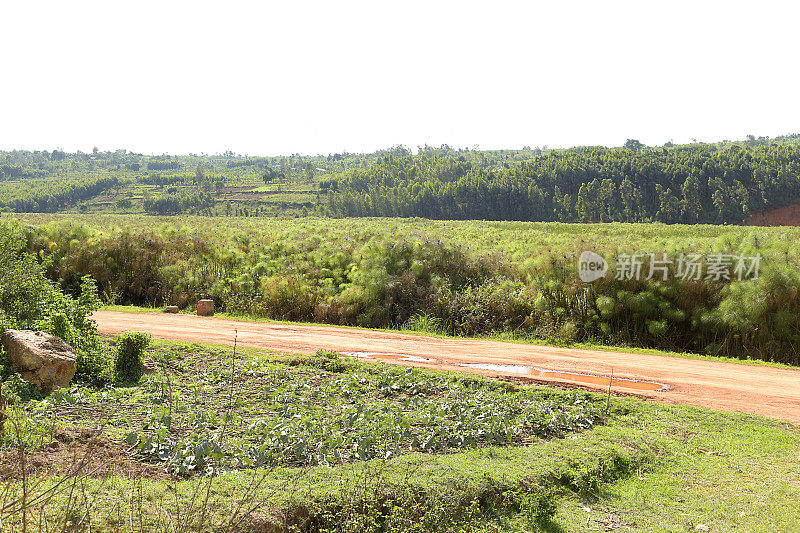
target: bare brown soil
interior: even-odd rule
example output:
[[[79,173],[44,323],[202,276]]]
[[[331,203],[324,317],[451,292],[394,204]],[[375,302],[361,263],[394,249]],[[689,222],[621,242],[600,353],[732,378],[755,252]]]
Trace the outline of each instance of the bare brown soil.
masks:
[[[800,204],[795,204],[777,208],[770,210],[753,212],[748,219],[745,224],[751,226],[800,226]]]
[[[84,429],[66,429],[57,431],[50,442],[37,450],[25,454],[26,472],[31,475],[47,475],[104,478],[113,476],[140,477],[150,479],[171,479],[161,465],[144,463],[131,455],[124,445],[107,440],[92,430]],[[20,478],[22,465],[17,450],[0,452],[0,481]]]
[[[102,333],[115,334],[127,331],[146,331],[155,338],[232,345],[238,329],[238,345],[276,351],[309,354],[321,349],[343,352],[371,352],[381,354],[402,354],[429,359],[425,361],[386,357],[396,364],[474,373],[524,382],[544,383],[606,391],[609,379],[578,382],[559,372],[588,374],[596,376],[614,376],[613,393],[630,394],[663,402],[686,404],[726,411],[743,412],[800,423],[800,370],[746,365],[727,362],[609,351],[574,349],[485,340],[441,338],[395,332],[311,325],[258,323],[192,316],[155,313],[129,313],[102,311],[93,315]],[[549,371],[531,374],[464,367],[458,365],[477,363],[503,365],[526,365]],[[666,384],[669,390],[651,391],[619,386],[617,379],[640,380]]]

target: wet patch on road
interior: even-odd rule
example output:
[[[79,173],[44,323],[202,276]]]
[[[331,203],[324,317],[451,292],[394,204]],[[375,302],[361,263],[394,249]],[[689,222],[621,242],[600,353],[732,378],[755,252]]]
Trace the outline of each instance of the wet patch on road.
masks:
[[[371,352],[339,352],[343,355],[351,357],[366,358],[377,359],[389,361],[428,362],[435,362],[435,360],[419,356],[395,353]]]
[[[482,363],[463,363],[458,366],[517,374],[528,376],[570,381],[585,384],[616,387],[640,391],[665,391],[670,389],[669,385],[652,381],[622,378],[586,373],[575,372],[557,371],[531,366]]]

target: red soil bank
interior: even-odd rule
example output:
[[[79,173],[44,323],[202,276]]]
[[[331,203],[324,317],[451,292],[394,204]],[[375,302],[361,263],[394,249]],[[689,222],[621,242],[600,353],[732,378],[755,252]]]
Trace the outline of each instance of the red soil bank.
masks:
[[[753,212],[744,225],[753,226],[800,226],[800,204],[794,204],[770,210]]]

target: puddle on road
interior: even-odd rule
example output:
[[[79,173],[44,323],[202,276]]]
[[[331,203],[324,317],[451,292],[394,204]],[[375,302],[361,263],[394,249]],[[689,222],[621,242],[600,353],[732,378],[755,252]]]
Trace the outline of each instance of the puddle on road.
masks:
[[[532,366],[520,365],[511,365],[480,363],[467,363],[458,365],[465,367],[519,374],[536,377],[550,378],[603,386],[608,386],[610,379],[612,387],[617,387],[643,391],[663,391],[669,388],[666,384],[649,381],[624,378],[611,378],[607,376],[583,373],[556,371],[549,370]]]
[[[471,363],[467,364],[458,364],[461,366],[479,369],[497,371],[521,374],[529,374],[534,367],[522,365],[507,365],[499,364],[477,363]]]
[[[371,352],[341,352],[344,356],[363,358],[372,358],[390,361],[432,362],[435,360],[419,356],[395,353]]]

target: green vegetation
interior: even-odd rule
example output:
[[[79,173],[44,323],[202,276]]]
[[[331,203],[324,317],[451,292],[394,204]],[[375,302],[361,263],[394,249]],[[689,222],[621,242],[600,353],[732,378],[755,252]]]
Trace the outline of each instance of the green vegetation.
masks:
[[[800,145],[773,144],[753,148],[734,145],[723,150],[681,147],[645,150],[584,148],[548,154],[526,162],[495,168],[478,167],[462,157],[384,156],[369,168],[346,171],[336,182],[336,191],[328,196],[329,213],[341,216],[417,216],[435,219],[467,219],[584,222],[639,222],[739,224],[745,222],[752,211],[769,209],[795,202],[800,198]]]
[[[191,309],[200,298],[211,297],[226,313],[369,327],[414,328],[456,335],[507,335],[512,338],[644,347],[800,365],[800,335],[797,263],[800,259],[797,230],[782,228],[747,229],[721,226],[594,225],[464,222],[381,219],[307,219],[288,221],[201,218],[87,217],[42,224],[47,218],[30,216],[25,218],[40,225],[23,227],[28,250],[47,263],[47,275],[69,292],[77,291],[83,276],[93,276],[106,302],[158,306],[172,304]],[[666,282],[656,276],[648,282],[649,253],[670,256],[727,254],[761,257],[760,278],[737,280],[731,264],[731,279],[683,279],[676,274],[677,264],[669,265]],[[640,254],[645,259],[641,279],[614,279],[611,275],[590,285],[579,281],[576,257],[584,250],[595,250],[609,259],[612,275],[622,254]]]
[[[13,185],[6,183],[4,189],[4,202],[12,210],[18,212],[57,212],[81,200],[86,200],[121,184],[116,176],[103,177],[60,179],[47,179],[25,180]]]
[[[228,153],[211,156],[146,156],[125,151],[82,153],[12,151],[0,154],[0,207],[16,212],[148,213],[155,216],[188,213],[210,216],[257,216],[325,214],[335,216],[418,216],[436,219],[469,219],[580,222],[641,222],[737,224],[746,221],[753,211],[767,210],[797,202],[800,194],[796,178],[800,169],[800,135],[732,142],[650,147],[631,139],[621,148],[583,147],[557,150],[535,149],[487,151],[424,146],[415,153],[401,146],[368,154],[339,154],[309,156],[249,157]]]
[[[575,529],[588,523],[599,528],[622,526],[642,531],[692,528],[789,530],[799,519],[796,453],[800,435],[796,427],[746,416],[646,403],[631,399],[490,381],[479,377],[360,362],[322,351],[312,356],[283,356],[248,350],[245,357],[223,349],[157,342],[148,349],[146,335],[129,333],[111,341],[116,347],[116,374],[125,387],[112,387],[109,348],[83,315],[98,304],[95,286],[87,277],[78,283],[78,299],[67,297],[43,276],[57,266],[57,247],[30,248],[43,237],[58,235],[65,226],[34,228],[3,220],[0,291],[4,326],[43,328],[83,346],[79,380],[92,385],[57,391],[43,400],[5,366],[3,393],[10,402],[2,434],[0,522],[12,530],[33,530],[45,523],[72,530],[319,531],[515,531]],[[437,251],[438,263],[423,255],[424,266],[493,278],[514,272],[513,264],[471,257],[465,252],[428,243],[413,253]],[[76,251],[102,236],[98,231],[73,227],[68,247]],[[407,326],[439,332],[445,323],[432,315],[413,315]],[[728,229],[709,227],[708,244],[731,237]],[[159,236],[128,229],[128,249],[135,250],[140,238]],[[144,355],[156,362],[157,371],[138,380]],[[184,232],[174,232],[167,241],[189,248]],[[227,240],[214,226],[218,240],[205,243],[217,246]],[[310,229],[301,225],[290,228],[297,236]],[[609,243],[621,243],[621,236],[608,232]],[[472,229],[491,239],[484,224]],[[463,234],[466,226],[459,224],[449,230]],[[111,256],[125,266],[126,254]],[[419,222],[391,221],[400,227]],[[313,258],[308,248],[297,257]],[[392,233],[383,223],[376,231]]]
[[[68,153],[56,150],[0,152],[0,209],[18,212],[86,212],[91,213],[128,212],[158,214],[195,213],[217,216],[236,216],[299,215],[315,209],[320,200],[317,182],[346,169],[370,164],[382,155],[393,151],[383,151],[372,154],[334,154],[326,156],[309,156],[249,157],[228,153],[212,156],[200,155],[151,157],[122,150],[112,152]],[[508,160],[513,155],[485,154],[487,160]]]
[[[320,352],[315,357],[277,360],[278,365],[252,361],[243,367],[240,362],[207,355],[201,369],[195,361],[164,359],[181,352],[169,349],[156,355],[164,365],[180,365],[191,378],[191,383],[180,373],[172,378],[171,389],[191,390],[191,401],[181,409],[165,398],[160,409],[153,409],[143,427],[126,435],[126,443],[136,446],[139,455],[163,462],[172,473],[183,475],[197,472],[270,466],[335,465],[378,458],[386,459],[409,453],[439,453],[488,445],[518,444],[589,428],[600,421],[600,407],[581,394],[563,395],[556,402],[529,389],[521,390],[456,375],[430,375],[412,368],[366,365],[340,360],[336,354]],[[231,409],[223,414],[206,409],[217,398],[224,398],[226,391],[235,392]],[[232,439],[224,445],[216,436],[223,425]],[[170,429],[185,426],[193,428],[191,434]]]
[[[115,371],[118,382],[123,383],[137,383],[142,376],[143,370],[142,355],[150,340],[149,334],[137,332],[129,332],[121,335],[117,341],[115,363]]]
[[[324,352],[313,356],[265,355],[251,349],[245,357],[224,349],[155,342],[146,353],[160,368],[133,387],[97,389],[77,388],[19,406],[9,414],[24,429],[22,453],[32,456],[47,449],[39,470],[31,470],[28,496],[31,500],[57,486],[55,496],[27,509],[30,531],[36,522],[67,523],[75,530],[312,531],[550,531],[626,527],[637,531],[692,530],[701,523],[712,530],[789,531],[800,518],[797,457],[800,435],[796,427],[749,416],[614,397],[606,411],[606,396],[538,387],[522,387],[477,377],[345,360]],[[3,482],[7,504],[0,511],[4,526],[20,530],[20,479]],[[83,465],[60,460],[65,452],[82,454],[91,442],[104,453]],[[430,439],[392,438],[392,430],[429,435]],[[3,448],[20,447],[16,437],[7,434]],[[103,434],[84,433],[100,424]],[[178,476],[169,478],[162,473],[165,467]]]
[[[214,202],[213,197],[208,193],[197,191],[181,195],[175,193],[145,198],[143,202],[143,209],[149,214],[164,215],[177,214],[191,210],[200,210],[212,206]]]
[[[100,342],[95,325],[86,315],[100,306],[95,284],[90,277],[82,277],[75,288],[79,294],[76,299],[66,295],[44,277],[44,267],[25,250],[25,238],[18,225],[5,221],[0,221],[0,335],[6,329],[33,329],[59,336],[75,348],[78,354],[76,380],[98,385],[107,382],[111,376],[108,356]],[[19,379],[3,356],[3,363],[0,367],[0,377],[4,381],[9,380],[9,396],[12,400],[18,395],[13,391],[22,392],[24,397],[34,395]]]
[[[0,328],[23,327],[54,332],[79,349],[76,385],[44,398],[17,376],[0,353],[2,392],[9,404],[0,436],[0,529],[18,530],[219,531],[569,531],[583,529],[792,531],[800,520],[797,426],[758,418],[543,387],[526,387],[469,376],[362,362],[327,352],[304,357],[152,341],[138,332],[102,340],[86,313],[102,304],[177,305],[186,310],[208,296],[227,314],[554,343],[631,346],[800,366],[799,231],[795,229],[592,222],[741,223],[752,211],[786,205],[797,198],[800,143],[794,136],[737,143],[650,148],[633,141],[618,149],[486,151],[423,147],[414,155],[402,146],[369,155],[338,154],[325,157],[147,156],[128,153],[9,152],[0,154],[0,207],[18,213],[0,219]],[[674,263],[648,281],[649,254],[698,255],[706,272],[715,253],[761,258],[759,277],[683,279]],[[630,253],[644,257],[643,276],[582,283],[576,257],[586,249],[606,256],[612,275]],[[289,218],[313,213],[337,216],[424,216],[430,218],[572,221],[582,224],[371,218]],[[23,214],[27,211],[66,212],[70,215]]]

